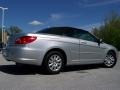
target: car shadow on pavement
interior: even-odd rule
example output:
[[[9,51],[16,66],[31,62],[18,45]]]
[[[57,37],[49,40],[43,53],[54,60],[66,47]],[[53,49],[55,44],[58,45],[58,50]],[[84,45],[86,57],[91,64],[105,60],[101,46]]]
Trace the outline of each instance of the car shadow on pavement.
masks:
[[[0,65],[0,71],[8,74],[17,75],[32,75],[36,74],[40,72],[41,75],[43,73],[41,69],[39,68],[41,67],[31,66],[18,66],[13,64],[11,65]]]
[[[92,64],[88,65],[76,65],[66,66],[62,72],[66,72],[77,71],[83,71],[87,70],[96,69],[102,68],[102,65],[100,64]]]
[[[34,66],[22,66],[24,67],[17,66],[13,64],[14,65],[0,65],[0,70],[1,72],[13,75],[34,75],[36,74],[47,75],[45,74],[43,69],[40,68],[42,67]],[[75,71],[73,72],[78,71],[76,72],[80,71],[81,73],[85,71],[83,70],[96,69],[101,68],[101,65],[76,65],[74,66],[66,66],[62,71],[62,73],[66,72],[70,72]]]

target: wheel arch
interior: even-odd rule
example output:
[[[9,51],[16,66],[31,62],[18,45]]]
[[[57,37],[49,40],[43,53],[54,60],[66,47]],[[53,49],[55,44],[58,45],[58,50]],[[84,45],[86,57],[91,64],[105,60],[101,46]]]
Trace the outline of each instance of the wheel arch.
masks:
[[[111,52],[114,54],[116,59],[117,59],[117,54],[115,50],[111,49],[112,50],[108,50],[107,54]]]
[[[64,50],[63,50],[59,48],[51,48],[53,49],[49,49],[45,54],[43,58],[42,64],[43,64],[45,57],[49,52],[53,51],[57,51],[61,53],[63,55],[64,59],[64,63],[66,66],[67,62],[67,56]]]

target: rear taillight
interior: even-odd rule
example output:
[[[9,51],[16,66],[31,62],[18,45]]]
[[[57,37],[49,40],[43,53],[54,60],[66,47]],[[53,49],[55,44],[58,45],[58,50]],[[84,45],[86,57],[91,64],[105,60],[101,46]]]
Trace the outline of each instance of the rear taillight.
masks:
[[[38,38],[35,36],[23,36],[18,38],[17,38],[15,42],[15,44],[27,44],[32,42],[36,40]]]

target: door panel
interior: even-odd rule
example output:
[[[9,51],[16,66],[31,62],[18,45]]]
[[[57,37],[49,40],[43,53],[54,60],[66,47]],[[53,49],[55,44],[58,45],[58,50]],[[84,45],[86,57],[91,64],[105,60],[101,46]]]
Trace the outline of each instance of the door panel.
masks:
[[[99,46],[97,42],[94,42],[80,39],[80,61],[83,62],[87,62],[85,63],[89,62],[87,63],[92,62],[101,62],[103,60],[105,52],[104,51],[104,47],[103,49],[100,45]]]
[[[66,52],[67,56],[67,61],[68,59],[67,63],[69,64],[73,64],[78,63],[75,61],[80,61],[79,53],[80,51],[79,43],[79,39],[67,37],[63,37],[65,38],[60,38],[61,42],[62,40],[62,45],[59,46],[62,46],[63,50]]]

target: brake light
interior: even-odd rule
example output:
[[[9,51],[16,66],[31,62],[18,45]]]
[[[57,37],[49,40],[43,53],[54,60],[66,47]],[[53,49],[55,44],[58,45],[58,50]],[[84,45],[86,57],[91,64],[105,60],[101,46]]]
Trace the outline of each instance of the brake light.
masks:
[[[18,37],[20,38],[16,39],[15,44],[27,44],[32,42],[36,40],[38,38],[35,36],[21,36],[23,37]]]

